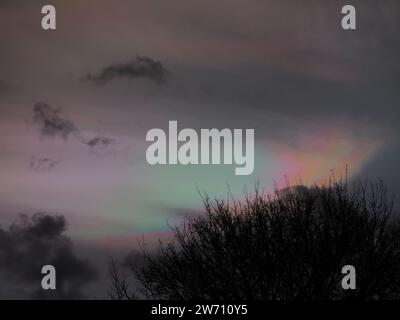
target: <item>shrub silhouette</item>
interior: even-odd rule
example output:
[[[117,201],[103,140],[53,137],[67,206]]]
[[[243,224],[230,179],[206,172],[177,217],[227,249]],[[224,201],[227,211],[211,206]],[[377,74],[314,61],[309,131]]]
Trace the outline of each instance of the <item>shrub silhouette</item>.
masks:
[[[339,180],[320,187],[289,187],[272,195],[266,196],[256,191],[255,196],[246,196],[243,201],[227,200],[212,200],[204,197],[205,215],[187,218],[181,226],[174,228],[175,239],[166,245],[161,243],[155,255],[144,250],[145,263],[133,270],[148,298],[161,299],[281,300],[350,299],[396,299],[400,297],[400,226],[393,213],[393,200],[388,199],[384,184],[358,183],[349,187],[347,181]],[[344,276],[341,272],[343,265],[353,265],[356,270],[356,290],[344,290],[340,283]]]

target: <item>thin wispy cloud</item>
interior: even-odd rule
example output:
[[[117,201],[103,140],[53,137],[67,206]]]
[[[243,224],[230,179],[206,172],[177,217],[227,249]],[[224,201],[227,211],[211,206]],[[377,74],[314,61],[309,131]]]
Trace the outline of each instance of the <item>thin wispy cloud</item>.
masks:
[[[107,137],[101,136],[97,136],[93,138],[86,142],[87,145],[92,148],[101,147],[105,147],[115,143],[115,140]]]
[[[97,134],[93,137],[87,138],[81,131],[75,123],[62,115],[62,109],[53,107],[45,102],[37,102],[33,108],[33,121],[38,126],[42,136],[53,138],[61,138],[65,140],[72,135],[76,138],[78,142],[88,147],[92,151],[97,153],[106,151],[110,146],[115,144],[117,140],[103,135]],[[43,157],[37,159],[33,157],[30,163],[30,168],[34,170],[51,169],[57,165],[59,161]]]
[[[162,84],[166,83],[167,79],[170,74],[170,72],[165,68],[161,62],[148,57],[142,56],[137,56],[134,60],[124,63],[110,65],[102,69],[99,73],[95,74],[87,74],[86,79],[95,83],[99,85],[104,84],[118,78],[131,79],[148,79],[158,84]]]
[[[33,119],[34,123],[38,125],[40,129],[42,135],[46,137],[60,137],[66,140],[71,134],[79,132],[74,123],[67,119],[62,116],[62,110],[59,108],[55,108],[46,103],[42,102],[39,102],[34,105],[33,110]]]
[[[38,173],[47,172],[48,172],[55,168],[61,161],[57,159],[55,159],[44,157],[38,157],[32,156],[30,160],[29,165],[30,170]]]

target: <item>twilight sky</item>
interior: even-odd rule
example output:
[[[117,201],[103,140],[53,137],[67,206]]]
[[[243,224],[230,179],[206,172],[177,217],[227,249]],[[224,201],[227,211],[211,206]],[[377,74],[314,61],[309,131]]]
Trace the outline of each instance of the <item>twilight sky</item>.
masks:
[[[400,153],[399,62],[400,3],[396,0],[351,0],[357,11],[357,31],[344,31],[341,27],[341,8],[349,1],[291,0],[201,0],[138,1],[118,0],[18,1],[0,0],[0,226],[0,258],[5,239],[13,241],[15,234],[7,227],[15,222],[24,233],[46,221],[37,219],[21,227],[18,213],[29,215],[39,212],[64,216],[76,252],[93,258],[94,264],[105,264],[106,257],[137,247],[136,239],[144,236],[150,241],[167,235],[166,221],[176,225],[186,213],[197,212],[201,207],[201,199],[195,188],[204,189],[212,196],[226,196],[228,183],[234,194],[240,195],[245,184],[251,189],[256,181],[270,191],[274,182],[282,186],[286,174],[291,182],[301,177],[306,184],[323,182],[333,169],[339,173],[348,165],[351,175],[383,179],[393,192],[400,193],[397,166]],[[167,128],[169,120],[178,120],[178,128],[255,128],[255,171],[251,176],[236,177],[232,166],[150,166],[145,162],[146,132],[153,128]],[[57,31],[41,30],[41,7],[51,3],[57,8]],[[11,268],[4,268],[0,260],[0,279],[5,272],[14,273],[16,283],[27,280]],[[62,123],[62,128],[42,128],[47,119]],[[74,265],[80,265],[79,258],[70,256]],[[57,236],[65,229],[60,226]]]

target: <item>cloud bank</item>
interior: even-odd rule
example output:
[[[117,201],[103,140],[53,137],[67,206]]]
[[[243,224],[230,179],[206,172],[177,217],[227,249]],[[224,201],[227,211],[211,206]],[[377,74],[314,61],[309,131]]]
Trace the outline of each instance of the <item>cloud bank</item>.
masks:
[[[14,283],[14,288],[19,285],[24,288],[26,297],[42,299],[84,299],[83,287],[98,277],[97,271],[87,260],[77,257],[70,239],[64,234],[67,228],[66,222],[63,216],[37,213],[31,216],[21,215],[18,220],[7,229],[0,228],[0,274],[10,275],[5,278]],[[56,268],[57,290],[44,291],[41,287],[41,281],[42,277],[41,270],[43,266],[49,264]]]

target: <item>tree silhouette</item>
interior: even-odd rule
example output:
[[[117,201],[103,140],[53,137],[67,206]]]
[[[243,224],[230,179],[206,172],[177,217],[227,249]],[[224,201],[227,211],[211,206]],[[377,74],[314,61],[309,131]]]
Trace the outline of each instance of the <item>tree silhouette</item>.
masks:
[[[109,269],[108,271],[112,281],[111,285],[108,291],[108,296],[113,300],[134,300],[135,296],[133,292],[131,293],[129,289],[129,284],[128,277],[121,274],[120,269],[117,263],[114,259],[110,259],[109,265]]]
[[[148,298],[165,299],[277,300],[352,299],[400,299],[400,225],[393,211],[393,199],[388,199],[386,189],[382,183],[373,184],[368,182],[349,185],[347,180],[333,181],[324,186],[305,187],[301,186],[287,188],[268,196],[256,191],[254,196],[247,195],[244,200],[236,201],[231,197],[227,200],[214,200],[204,197],[205,214],[187,218],[182,225],[174,228],[175,238],[169,243],[160,245],[156,253],[144,252],[145,263],[134,269],[134,273]],[[346,290],[342,288],[341,281],[344,276],[341,272],[344,265],[353,265],[356,270],[356,290]]]

